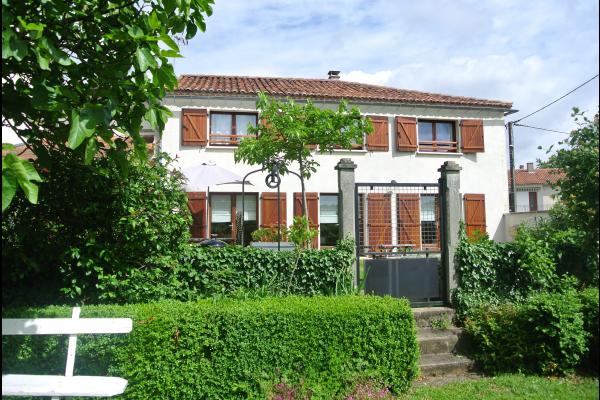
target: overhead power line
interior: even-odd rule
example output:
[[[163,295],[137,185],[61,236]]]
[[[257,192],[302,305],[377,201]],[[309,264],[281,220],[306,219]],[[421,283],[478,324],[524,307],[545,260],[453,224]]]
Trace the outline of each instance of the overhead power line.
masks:
[[[523,127],[540,130],[550,132],[565,134],[569,135],[571,133],[567,132],[561,131],[543,128],[531,126],[529,125],[514,123],[514,126],[518,126]]]
[[[533,112],[513,122],[515,123],[515,124],[541,111],[560,100],[574,92],[599,76],[599,74],[596,74],[596,75],[589,79],[572,90],[553,101]]]

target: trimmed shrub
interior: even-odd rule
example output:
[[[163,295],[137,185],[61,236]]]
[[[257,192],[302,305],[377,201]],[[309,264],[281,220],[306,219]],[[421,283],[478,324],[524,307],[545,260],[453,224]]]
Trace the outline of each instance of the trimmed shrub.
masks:
[[[588,337],[588,350],[584,358],[583,367],[597,374],[599,370],[599,320],[599,292],[597,287],[596,287],[586,289],[579,293],[579,297],[581,301],[584,327],[589,336]]]
[[[474,341],[474,358],[485,371],[494,373],[501,372],[529,372],[550,375],[571,373],[579,363],[586,350],[587,334],[584,329],[581,301],[573,290],[560,294],[536,294],[520,304],[503,304],[496,307],[479,307],[473,310],[465,321],[465,328]]]
[[[82,317],[131,317],[134,321],[133,331],[127,335],[102,335],[82,336],[78,348],[76,374],[106,374],[125,377],[130,382],[123,398],[130,399],[165,398],[196,399],[265,398],[287,388],[320,399],[341,398],[354,381],[366,380],[378,382],[395,393],[406,391],[417,374],[418,349],[414,321],[408,301],[367,296],[319,297],[272,298],[242,301],[227,299],[215,301],[207,300],[191,303],[167,302],[138,305],[114,306],[87,306],[82,308]],[[66,339],[31,337],[3,337],[3,373],[60,373],[64,368]],[[66,317],[71,313],[68,307],[48,307],[41,309],[14,309],[3,312],[3,317]]]
[[[102,293],[99,297],[101,302],[122,303],[136,303],[165,300],[191,301],[204,297],[256,297],[288,295],[332,295],[349,294],[352,290],[352,270],[354,258],[354,243],[350,238],[339,242],[336,248],[328,250],[310,250],[287,252],[278,252],[242,246],[208,247],[189,245],[176,262],[156,265],[151,268],[141,268],[104,276],[99,284],[102,288]]]

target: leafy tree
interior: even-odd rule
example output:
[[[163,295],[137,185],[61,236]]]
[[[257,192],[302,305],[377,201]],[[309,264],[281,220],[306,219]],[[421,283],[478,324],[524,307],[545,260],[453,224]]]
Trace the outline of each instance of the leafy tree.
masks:
[[[534,230],[537,235],[543,237],[554,249],[555,256],[560,270],[574,274],[584,283],[598,282],[599,218],[599,114],[590,119],[574,107],[572,115],[579,127],[571,132],[568,138],[560,142],[564,147],[554,150],[550,148],[547,153],[552,153],[547,162],[540,162],[541,167],[554,168],[563,173],[554,186],[558,190],[560,203],[550,211],[550,220],[539,224]]]
[[[290,99],[283,101],[268,98],[264,93],[259,93],[257,103],[262,123],[255,127],[249,127],[249,133],[257,136],[243,139],[235,153],[235,162],[245,162],[251,165],[262,165],[269,170],[276,166],[282,175],[292,172],[293,167],[297,168],[300,176],[302,191],[302,215],[307,216],[306,208],[305,179],[309,179],[319,165],[310,149],[310,145],[318,145],[319,153],[332,152],[334,148],[351,149],[353,144],[363,142],[363,135],[371,133],[373,129],[371,122],[362,117],[357,107],[349,108],[347,101],[341,101],[336,110],[318,108],[309,100],[302,104],[297,103]]]
[[[147,121],[155,130],[162,132],[170,111],[160,103],[167,91],[176,88],[177,78],[167,57],[181,57],[174,37],[178,34],[188,40],[205,27],[205,16],[212,15],[211,0],[2,0],[2,123],[13,130],[37,156],[41,167],[50,168],[49,152],[53,149],[71,153],[88,165],[105,144],[113,150],[109,155],[115,159],[123,172],[127,170],[126,145],[116,135],[131,137],[138,159],[146,158],[145,144],[140,134],[142,121]],[[13,156],[3,158],[2,171],[3,213],[20,186],[30,203],[37,203],[37,186],[40,176],[30,164]]]
[[[187,205],[187,197],[183,189],[184,179],[183,174],[171,170],[169,157],[160,153],[156,158],[146,163],[134,157],[127,159],[130,169],[127,179],[123,177],[114,158],[100,156],[86,166],[68,157],[54,157],[53,168],[41,170],[40,203],[32,207],[20,192],[4,214],[2,220],[2,249],[3,303],[50,303],[61,301],[93,302],[101,298],[108,300],[116,294],[106,289],[115,285],[116,276],[123,280],[154,269],[157,265],[167,269],[177,264],[177,259],[187,245],[191,220]]]

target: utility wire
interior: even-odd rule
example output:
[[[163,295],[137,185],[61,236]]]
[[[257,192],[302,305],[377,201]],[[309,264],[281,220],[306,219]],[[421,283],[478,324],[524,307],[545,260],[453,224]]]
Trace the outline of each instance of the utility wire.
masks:
[[[599,76],[599,74],[596,74],[596,75],[586,81],[572,90],[560,97],[550,103],[531,113],[513,122],[516,124],[524,119],[529,117],[543,110],[553,104],[557,102],[570,94],[574,92],[588,83]]]
[[[562,131],[553,130],[544,128],[536,127],[522,124],[514,123],[514,126],[518,126],[523,127],[540,130],[550,132],[565,134],[569,135],[570,133]]]

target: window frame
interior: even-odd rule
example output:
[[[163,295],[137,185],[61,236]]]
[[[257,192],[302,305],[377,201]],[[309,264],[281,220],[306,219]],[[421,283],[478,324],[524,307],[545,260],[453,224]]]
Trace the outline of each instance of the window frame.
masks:
[[[237,195],[241,196],[242,192],[210,192],[207,197],[207,227],[208,237],[212,239],[212,202],[213,196],[217,196],[221,195],[230,197],[231,227],[231,238],[214,237],[215,239],[227,241],[229,240],[231,243],[235,243],[237,236],[237,213],[238,209],[237,204]],[[247,193],[246,191],[245,196],[255,196],[256,200],[255,205],[255,213],[256,217],[255,221],[257,230],[259,226],[259,193],[255,192]],[[244,236],[245,241],[252,238]],[[240,208],[241,210],[241,203]]]
[[[417,137],[418,149],[420,152],[443,153],[457,153],[459,146],[457,128],[457,121],[453,120],[420,119],[417,119]],[[450,125],[452,129],[450,141],[441,141],[437,140],[437,124],[439,123],[451,124]],[[422,122],[432,124],[432,141],[421,140],[419,127]]]
[[[335,243],[332,245],[322,244],[321,240],[323,238],[321,230],[323,225],[337,225],[338,231],[336,242],[340,239],[339,228],[340,224],[339,205],[340,198],[338,193],[330,192],[324,193],[319,193],[319,223],[319,248],[324,249],[333,248],[335,247]],[[329,196],[337,198],[337,215],[338,221],[336,224],[328,223],[323,223],[321,216],[321,201],[325,195],[325,198]]]
[[[247,115],[254,116],[255,120],[255,126],[258,126],[258,112],[242,111],[220,111],[210,111],[209,116],[208,143],[209,146],[220,147],[237,147],[239,143],[239,137],[243,138],[248,137],[256,137],[256,135],[238,135],[237,132],[236,116],[241,115]],[[231,119],[231,135],[217,134],[213,134],[212,131],[213,122],[212,115],[229,115]],[[220,140],[213,137],[216,136],[225,137]],[[225,139],[227,136],[229,140]]]

